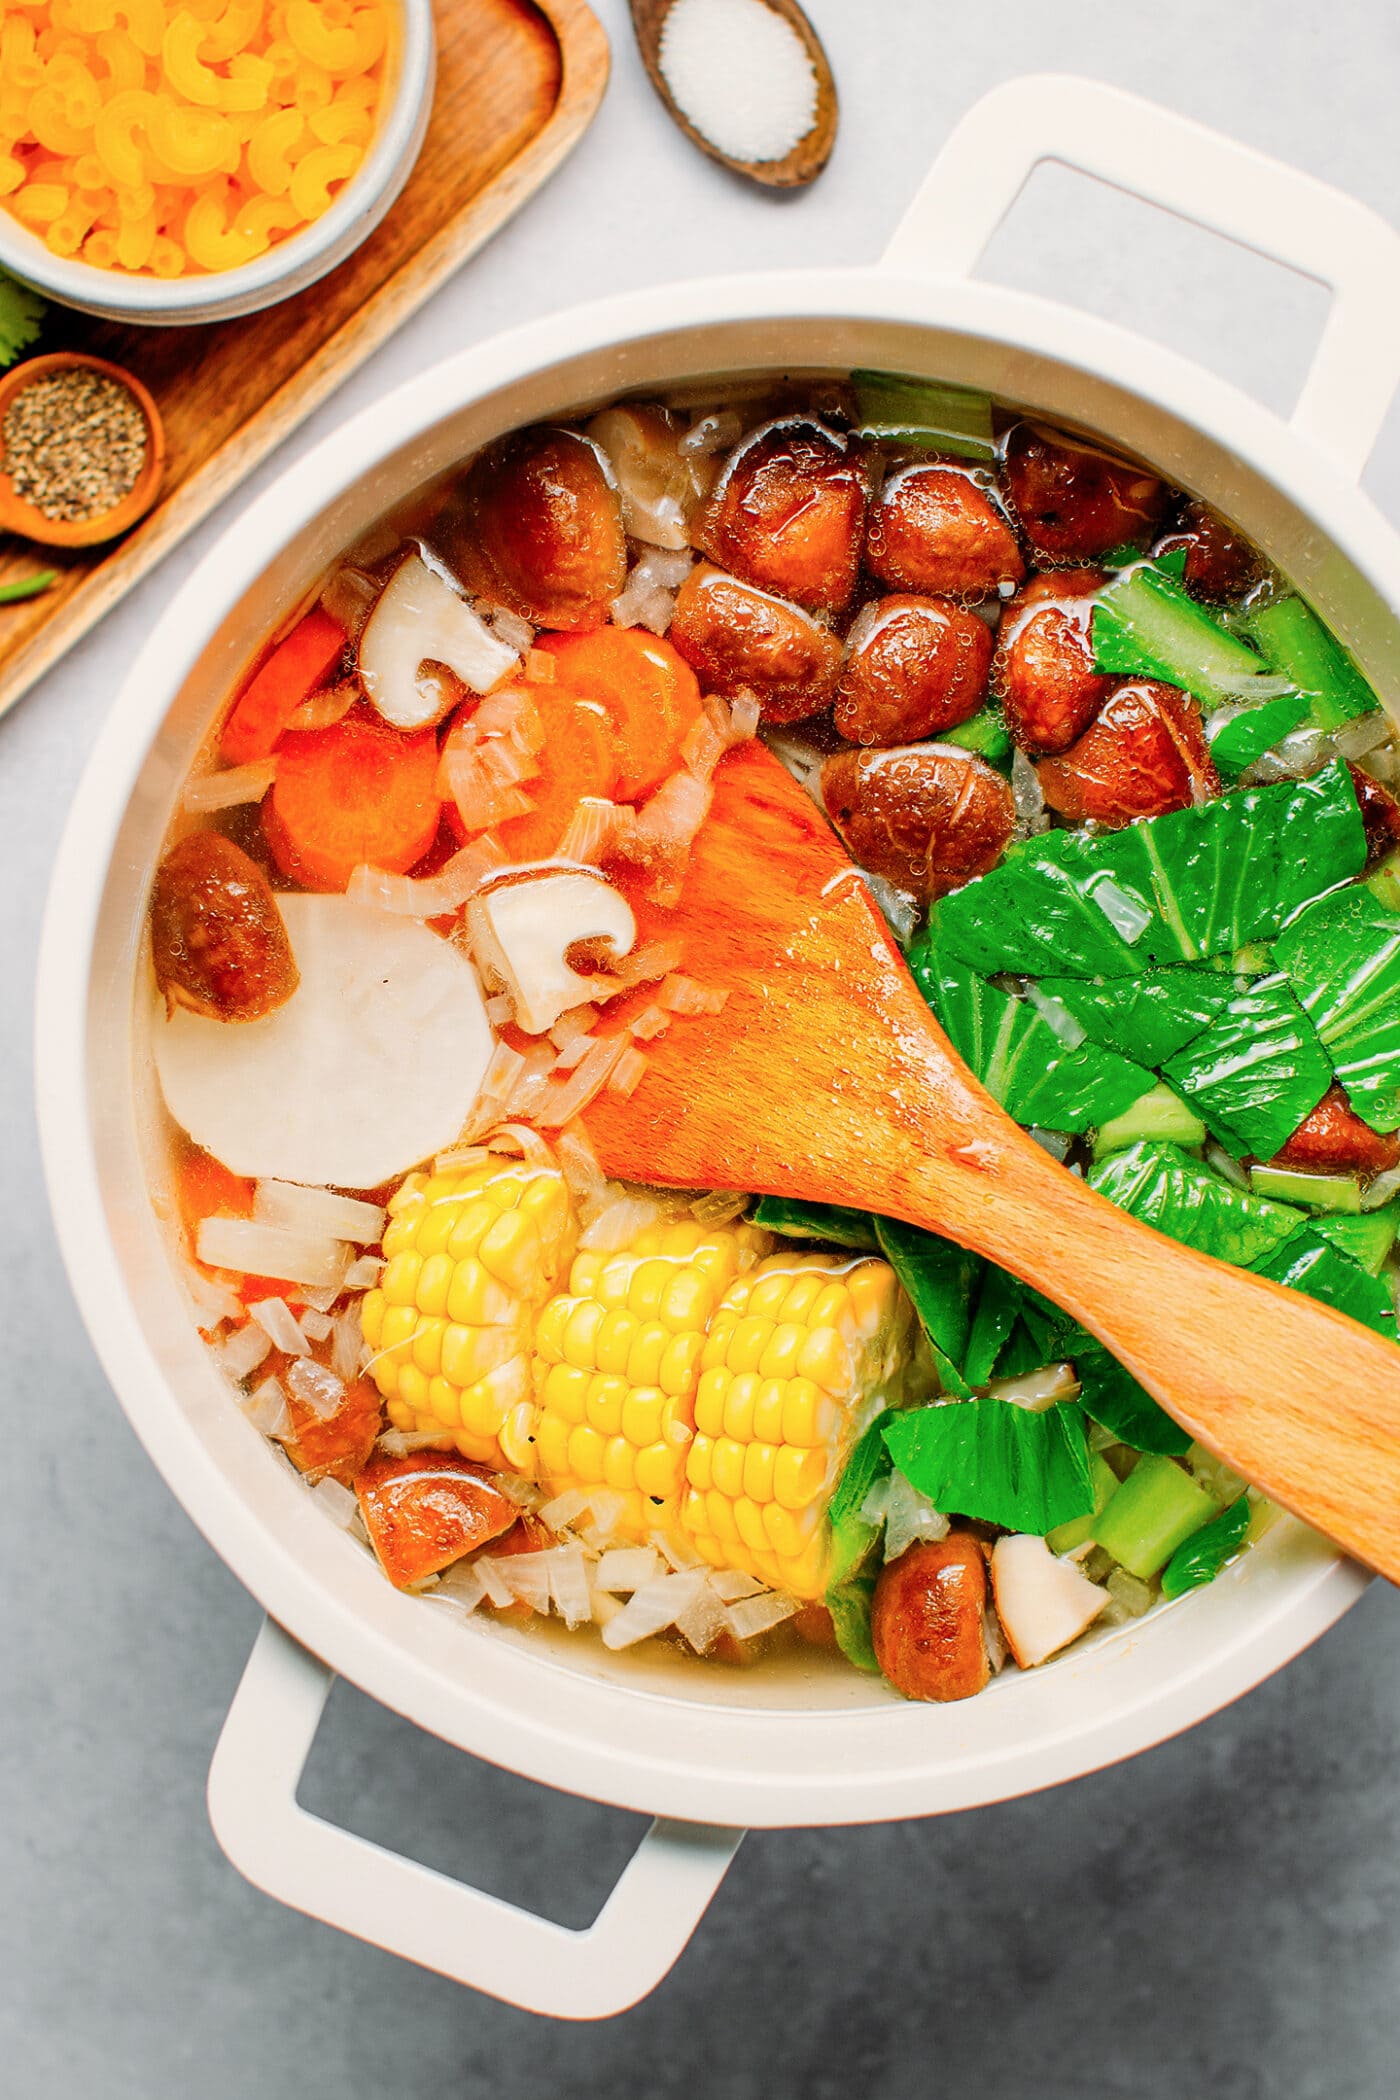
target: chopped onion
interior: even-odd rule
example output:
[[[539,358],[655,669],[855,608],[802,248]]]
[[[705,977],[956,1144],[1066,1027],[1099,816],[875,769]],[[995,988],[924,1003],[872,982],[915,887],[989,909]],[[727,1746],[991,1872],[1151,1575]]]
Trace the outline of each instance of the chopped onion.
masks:
[[[523,1120],[532,1116],[544,1106],[557,1056],[551,1044],[537,1043],[522,1055],[521,1071],[505,1106],[505,1111],[510,1117]]]
[[[344,1243],[321,1236],[297,1232],[248,1219],[215,1215],[201,1220],[197,1236],[197,1257],[211,1266],[298,1283],[340,1286],[352,1252]]]
[[[560,841],[556,857],[562,861],[591,866],[599,865],[616,851],[624,850],[635,831],[637,820],[635,809],[601,797],[585,797],[580,800]]]
[[[649,942],[620,959],[608,973],[595,979],[594,997],[604,1002],[643,983],[658,982],[674,971],[683,954],[683,942],[679,936],[671,936]]]
[[[413,878],[362,865],[353,871],[345,894],[352,900],[392,914],[426,920],[451,915],[472,898],[490,875],[507,863],[507,855],[493,837],[482,835],[453,855],[433,877]]]
[[[345,1399],[345,1385],[333,1371],[308,1357],[299,1357],[290,1366],[286,1375],[286,1384],[291,1395],[320,1421],[328,1421],[338,1413]]]
[[[363,1343],[361,1323],[358,1307],[354,1307],[335,1319],[332,1328],[330,1357],[332,1371],[347,1383],[357,1375]]]
[[[885,1501],[884,1557],[886,1561],[897,1559],[916,1541],[936,1542],[946,1536],[950,1528],[949,1519],[916,1490],[903,1474],[897,1471],[890,1476]]]
[[[681,1548],[670,1534],[663,1532],[654,1532],[651,1536],[651,1541],[671,1569],[678,1572],[699,1569],[703,1571],[704,1565],[697,1553],[692,1550]]]
[[[440,1157],[454,1167],[475,1164],[463,1147],[471,1148],[473,1140],[492,1128],[499,1119],[526,1069],[526,1056],[503,1041],[498,1041],[485,1071],[479,1092],[463,1132],[463,1144]],[[442,1167],[439,1171],[450,1171],[451,1167]]]
[[[669,1628],[694,1601],[705,1580],[703,1570],[691,1570],[660,1576],[636,1590],[625,1607],[603,1627],[602,1636],[603,1644],[616,1652]]]
[[[581,1038],[589,1037],[594,1025],[599,1017],[598,1009],[589,1001],[579,1006],[566,1010],[551,1027],[548,1032],[550,1040],[562,1051]]]
[[[184,791],[182,807],[192,814],[209,814],[244,804],[261,801],[273,783],[277,769],[277,758],[274,756],[193,778]]]
[[[991,1396],[1032,1411],[1041,1412],[1057,1402],[1072,1398],[1080,1388],[1072,1363],[1057,1363],[1043,1366],[1020,1378],[993,1382],[987,1389]]]
[[[507,1563],[506,1559],[497,1560],[483,1555],[473,1563],[483,1587],[488,1602],[496,1609],[507,1607],[514,1601],[514,1594],[503,1578],[503,1571]]]
[[[471,1615],[487,1596],[486,1587],[477,1565],[468,1559],[463,1559],[445,1571],[429,1601],[442,1604],[464,1615]]]
[[[327,1312],[308,1305],[301,1314],[299,1324],[305,1337],[310,1341],[315,1342],[324,1340],[331,1334],[334,1323]]]
[[[548,1616],[550,1606],[550,1584],[549,1555],[543,1551],[502,1557],[495,1562],[495,1566],[514,1601],[524,1604],[537,1613]]]
[[[571,1123],[559,1131],[556,1142],[559,1166],[571,1195],[581,1210],[607,1198],[608,1185],[583,1125]]]
[[[709,1578],[709,1585],[722,1600],[730,1603],[764,1593],[766,1586],[747,1573],[734,1569],[721,1569],[713,1572]]]
[[[707,1579],[699,1586],[693,1599],[677,1617],[675,1623],[677,1629],[696,1653],[703,1655],[709,1652],[729,1627],[729,1614]]]
[[[604,1253],[619,1251],[629,1245],[639,1234],[661,1222],[667,1214],[663,1205],[650,1195],[620,1193],[601,1208],[580,1233],[578,1244],[581,1250]]]
[[[513,1011],[513,1002],[506,994],[495,994],[486,1000],[485,1010],[488,1020],[494,1029],[499,1029],[511,1021]]]
[[[325,1286],[304,1286],[299,1289],[297,1295],[303,1304],[318,1311],[325,1312],[331,1310],[340,1296],[343,1288],[343,1283]]]
[[[376,1254],[362,1254],[352,1263],[343,1280],[343,1288],[350,1291],[362,1291],[373,1287],[378,1281],[383,1269],[383,1259]]]
[[[1400,1191],[1400,1168],[1392,1168],[1377,1174],[1361,1196],[1361,1209],[1366,1213],[1386,1206]]]
[[[665,1010],[684,1016],[715,1015],[722,1011],[729,996],[728,989],[703,986],[687,976],[672,973],[660,986],[657,997],[658,1004]]]
[[[643,1077],[649,1061],[645,1053],[631,1045],[623,1049],[612,1068],[607,1081],[608,1091],[628,1099],[635,1092]]]
[[[347,678],[335,686],[313,694],[293,711],[287,722],[287,729],[296,732],[315,731],[331,727],[343,719],[364,696],[357,681]]]
[[[451,1433],[439,1426],[429,1430],[420,1429],[407,1431],[392,1429],[381,1432],[376,1441],[377,1448],[391,1456],[402,1457],[427,1449],[441,1450],[452,1445]]]
[[[591,1596],[587,1565],[582,1545],[560,1545],[539,1557],[546,1561],[550,1602],[554,1609],[571,1629],[589,1621],[592,1615]]]
[[[739,1640],[753,1638],[794,1616],[800,1607],[796,1600],[777,1592],[769,1591],[731,1604],[726,1610],[730,1629]]]
[[[1044,794],[1036,767],[1021,749],[1017,748],[1013,756],[1011,781],[1017,817],[1022,830],[1029,835],[1048,829],[1049,820],[1045,808]]]
[[[1087,1038],[1087,1032],[1078,1020],[1061,1001],[1046,993],[1032,980],[1026,984],[1025,998],[1048,1024],[1056,1036],[1070,1049],[1078,1048]]]
[[[202,1332],[227,1320],[241,1322],[246,1316],[246,1307],[228,1286],[188,1263],[181,1262],[181,1267],[189,1297],[198,1312],[206,1316],[197,1322]]]
[[[544,1128],[556,1128],[581,1113],[605,1086],[618,1059],[629,1046],[626,1036],[619,1035],[594,1042],[570,1077],[552,1090],[548,1099],[542,1102],[538,1110],[538,1119]]]
[[[594,1570],[594,1583],[601,1590],[628,1593],[642,1589],[657,1579],[661,1565],[659,1556],[652,1546],[610,1549],[601,1556]]]
[[[541,1521],[550,1529],[557,1532],[569,1528],[589,1507],[587,1496],[577,1490],[568,1490],[541,1506],[538,1513]]]
[[[248,1320],[217,1346],[213,1352],[222,1372],[238,1384],[264,1361],[272,1346],[271,1338],[258,1323]]]
[[[715,1190],[700,1194],[690,1203],[690,1212],[695,1221],[708,1228],[723,1226],[742,1216],[748,1208],[751,1199],[747,1191]]]
[[[553,1069],[559,1072],[570,1072],[576,1067],[596,1039],[589,1032],[584,1031],[570,1039],[560,1047],[555,1057]]]
[[[258,1221],[290,1230],[365,1245],[381,1240],[386,1218],[384,1207],[334,1193],[327,1189],[263,1178],[256,1186],[253,1216]]]
[[[289,1432],[291,1426],[285,1392],[280,1382],[274,1377],[268,1377],[261,1382],[247,1399],[240,1403],[242,1411],[255,1428],[267,1437],[280,1437]]]
[[[325,1475],[310,1488],[310,1495],[341,1530],[348,1530],[358,1515],[358,1503],[355,1495],[334,1478]]]
[[[653,1002],[627,1023],[628,1031],[634,1038],[644,1041],[654,1040],[664,1033],[670,1025],[671,1016]]]
[[[1090,895],[1093,902],[1126,943],[1133,946],[1151,922],[1153,914],[1138,898],[1130,894],[1109,878],[1101,876],[1090,888]]]
[[[1359,761],[1394,735],[1396,726],[1383,708],[1377,708],[1350,720],[1332,732],[1332,740],[1338,752],[1345,758]]]
[[[886,878],[863,869],[858,871],[862,880],[899,946],[903,948],[908,944],[918,924],[919,912],[913,900]]]
[[[254,1303],[249,1308],[251,1318],[261,1327],[275,1347],[293,1357],[305,1357],[310,1355],[309,1347],[299,1324],[284,1299],[274,1297]]]
[[[591,1491],[589,1498],[589,1506],[592,1513],[594,1531],[605,1539],[614,1533],[626,1510],[626,1498],[615,1491],[600,1487]]]

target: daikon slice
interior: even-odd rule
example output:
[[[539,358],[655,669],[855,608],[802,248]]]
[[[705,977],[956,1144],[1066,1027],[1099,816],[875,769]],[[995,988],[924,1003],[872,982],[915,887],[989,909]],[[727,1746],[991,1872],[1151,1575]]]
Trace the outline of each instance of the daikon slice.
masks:
[[[467,1118],[491,1057],[492,1039],[475,975],[465,955],[424,926],[333,895],[287,894],[278,899],[300,976],[298,988],[278,1010],[252,1023],[223,1023],[177,1008],[168,1018],[158,1010],[152,1024],[157,1071],[170,1113],[195,1142],[238,1175],[344,1188],[375,1188],[452,1143]]]

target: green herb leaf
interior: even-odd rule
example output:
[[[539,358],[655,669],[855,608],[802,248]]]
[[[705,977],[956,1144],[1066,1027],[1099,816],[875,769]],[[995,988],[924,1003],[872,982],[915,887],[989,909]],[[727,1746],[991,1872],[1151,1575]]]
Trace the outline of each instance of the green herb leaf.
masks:
[[[1213,970],[1183,966],[1150,971],[1139,978],[1046,978],[1040,988],[1061,1002],[1094,1042],[1156,1070],[1195,1039],[1229,1004],[1234,991],[1230,981]]]
[[[1105,836],[1054,830],[1014,846],[998,867],[942,899],[929,922],[941,957],[963,961],[987,975],[1006,972],[1047,977],[1141,977],[1152,964],[1194,962],[1274,937],[1304,904],[1361,871],[1366,855],[1365,837],[1350,778],[1340,761],[1307,779],[1236,793],[1198,808],[1169,813]]]
[[[1262,978],[1232,995],[1224,1009],[1186,1049],[1163,1063],[1164,1076],[1183,1095],[1236,1156],[1251,1154],[1267,1160],[1277,1152],[1325,1094],[1332,1081],[1331,1062],[1285,976]]]
[[[1262,1260],[1297,1231],[1305,1220],[1299,1210],[1239,1190],[1172,1145],[1144,1142],[1111,1156],[1090,1169],[1087,1184],[1133,1215],[1172,1238],[1215,1257],[1246,1267]]]
[[[964,1398],[968,1392],[961,1369],[969,1338],[972,1294],[982,1265],[980,1258],[947,1239],[902,1222],[879,1217],[874,1220],[877,1242],[910,1299],[929,1341],[944,1389]]]
[[[892,1462],[884,1440],[884,1428],[895,1418],[891,1410],[885,1410],[874,1419],[853,1447],[827,1509],[832,1542],[828,1588],[843,1585],[857,1573],[880,1535],[881,1525],[868,1523],[860,1512],[873,1487],[892,1471]]]
[[[1252,1513],[1247,1497],[1242,1495],[1217,1517],[1190,1536],[1171,1556],[1162,1574],[1162,1593],[1169,1600],[1212,1581],[1241,1548],[1249,1526]]]
[[[1093,611],[1091,633],[1097,670],[1164,680],[1187,691],[1211,707],[1249,697],[1252,684],[1261,699],[1277,696],[1278,676],[1251,646],[1229,631],[1187,592],[1182,581],[1163,564],[1146,561],[1126,570],[1100,592]]]
[[[753,1223],[783,1236],[796,1239],[815,1239],[855,1250],[875,1252],[879,1250],[874,1223],[867,1212],[843,1206],[814,1203],[764,1194],[758,1200],[751,1215]]]
[[[935,1508],[1037,1535],[1092,1510],[1093,1494],[1082,1410],[1074,1403],[1060,1403],[1040,1413],[990,1398],[942,1404],[897,1415],[885,1426],[884,1439],[896,1466]]]
[[[1116,1439],[1138,1451],[1181,1457],[1190,1449],[1191,1437],[1171,1418],[1103,1344],[1093,1341],[1076,1351],[1075,1362],[1081,1386],[1081,1404],[1088,1415]]]
[[[1256,1273],[1316,1299],[1344,1313],[1392,1341],[1396,1339],[1396,1308],[1387,1280],[1370,1274],[1310,1227],[1253,1265]]]
[[[966,965],[941,953],[933,928],[925,928],[907,955],[911,973],[958,1053],[988,1090],[1019,1122],[1061,1131],[1079,1131],[1119,1113],[1153,1084],[1150,1071],[1090,1042],[1070,1047],[1033,1006],[993,987]]]
[[[1309,712],[1309,699],[1299,692],[1290,692],[1251,708],[1246,712],[1221,719],[1218,727],[1207,723],[1207,735],[1212,758],[1224,777],[1232,779],[1268,751],[1297,726]]]
[[[38,339],[47,309],[46,303],[40,295],[18,281],[7,272],[0,270],[0,370],[10,365]]]
[[[1291,923],[1276,942],[1275,957],[1287,974],[1356,1111],[1380,1131],[1400,1128],[1400,919],[1364,885],[1321,897]]]
[[[1314,723],[1324,730],[1336,729],[1349,719],[1369,712],[1377,706],[1376,696],[1354,663],[1307,603],[1295,594],[1258,607],[1248,617],[1249,630],[1270,663],[1293,684],[1307,700]]]

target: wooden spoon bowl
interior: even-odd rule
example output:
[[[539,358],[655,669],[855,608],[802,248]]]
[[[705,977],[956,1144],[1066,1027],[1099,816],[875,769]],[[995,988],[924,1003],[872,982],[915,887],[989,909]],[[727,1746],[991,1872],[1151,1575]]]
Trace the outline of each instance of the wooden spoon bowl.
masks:
[[[22,361],[0,379],[0,528],[44,545],[72,549],[100,544],[130,529],[150,510],[159,492],[165,461],[164,431],[158,408],[145,386],[131,372],[100,358],[81,353],[61,352]],[[37,380],[78,368],[109,378],[126,389],[136,400],[146,421],[146,456],[135,484],[117,505],[90,518],[74,521],[54,519],[19,495],[4,467],[3,428],[5,415],[16,396]]]
[[[652,84],[679,129],[707,156],[736,173],[767,188],[794,189],[809,185],[825,167],[834,143],[839,115],[837,94],[831,68],[819,37],[797,0],[762,0],[769,10],[789,24],[804,47],[816,78],[816,112],[813,124],[784,157],[770,161],[747,160],[728,155],[695,126],[675,98],[660,66],[660,47],[665,20],[676,0],[629,0],[639,51]]]
[[[1274,1498],[1381,1573],[1400,1580],[1400,1354],[1394,1345],[1321,1303],[1177,1245],[1108,1203],[1048,1156],[978,1085],[931,1016],[863,883],[811,799],[760,745],[738,749],[720,764],[713,810],[694,847],[676,919],[695,975],[729,993],[721,1016],[677,1023],[655,1046],[634,1094],[600,1096],[584,1117],[590,1138],[608,1175],[673,1186],[742,1189],[864,1208],[930,1229],[986,1256],[1047,1295],[1102,1340],[1187,1431]]]

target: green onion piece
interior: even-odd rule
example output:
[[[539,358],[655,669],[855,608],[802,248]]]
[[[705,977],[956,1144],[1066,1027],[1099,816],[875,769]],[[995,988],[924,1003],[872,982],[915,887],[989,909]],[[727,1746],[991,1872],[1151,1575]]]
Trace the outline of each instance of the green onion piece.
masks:
[[[1254,610],[1247,621],[1252,635],[1270,663],[1309,701],[1313,723],[1322,730],[1334,730],[1350,719],[1369,712],[1378,705],[1375,694],[1345,651],[1302,598],[1291,595]]]
[[[1168,1456],[1142,1456],[1096,1520],[1092,1536],[1112,1558],[1141,1580],[1149,1580],[1191,1535],[1201,1529],[1216,1512],[1217,1505],[1193,1479]]]
[[[1046,1535],[1046,1544],[1055,1555],[1063,1555],[1086,1543],[1092,1536],[1095,1521],[1118,1488],[1118,1478],[1101,1452],[1090,1452],[1090,1471],[1094,1505],[1092,1511],[1053,1528]]]
[[[1207,1134],[1205,1125],[1170,1086],[1161,1080],[1121,1113],[1100,1125],[1094,1141],[1093,1156],[1096,1161],[1141,1140],[1162,1140],[1190,1148],[1204,1143]]]
[[[995,454],[995,444],[990,399],[980,392],[927,380],[870,370],[857,370],[851,374],[856,391],[861,435],[880,442],[986,460]]]
[[[940,733],[939,741],[956,745],[982,757],[989,763],[1000,768],[1003,761],[1009,761],[1012,751],[1012,743],[1001,707],[995,703],[990,703],[961,724]]]
[[[1257,652],[1214,619],[1160,563],[1145,562],[1124,571],[1101,591],[1092,616],[1091,632],[1096,667],[1100,672],[1145,676],[1170,682],[1212,707],[1255,697],[1270,700],[1280,695],[1281,678]]]
[[[1379,1275],[1400,1232],[1400,1204],[1393,1204],[1384,1208],[1356,1216],[1335,1213],[1314,1219],[1314,1229],[1373,1277]]]
[[[1252,1187],[1259,1196],[1302,1205],[1316,1210],[1360,1214],[1361,1194],[1359,1181],[1348,1176],[1280,1168],[1264,1163],[1253,1167],[1250,1177]]]
[[[1250,1525],[1251,1508],[1247,1497],[1242,1495],[1217,1517],[1196,1532],[1176,1549],[1166,1566],[1162,1580],[1163,1597],[1171,1599],[1212,1581],[1243,1544]]]
[[[1219,727],[1208,721],[1206,728],[1211,755],[1222,774],[1231,780],[1271,749],[1309,714],[1310,702],[1305,694],[1290,692],[1271,700],[1264,701],[1247,712],[1219,720]]]
[[[757,1201],[752,1216],[752,1223],[786,1237],[797,1239],[815,1239],[862,1251],[877,1252],[879,1247],[873,1222],[868,1213],[853,1208],[809,1202],[764,1194]]]
[[[0,604],[16,603],[35,597],[50,589],[58,581],[58,572],[52,569],[36,572],[28,576],[8,583],[0,584]]]

